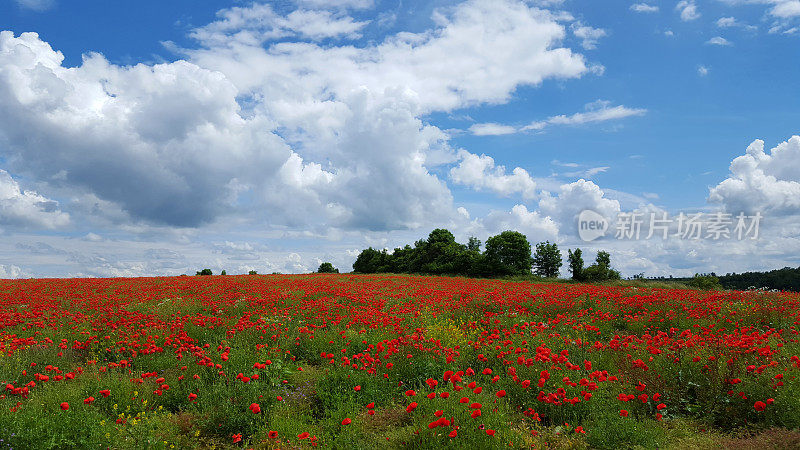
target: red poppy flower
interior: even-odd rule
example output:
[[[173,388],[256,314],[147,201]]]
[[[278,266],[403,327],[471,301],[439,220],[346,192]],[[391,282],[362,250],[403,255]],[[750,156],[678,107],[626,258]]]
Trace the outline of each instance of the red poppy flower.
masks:
[[[764,411],[766,407],[766,405],[764,402],[760,401],[756,401],[754,405],[754,409],[757,411]]]
[[[268,438],[273,439],[274,439],[278,437],[278,432],[276,431],[269,431],[268,434]]]
[[[627,410],[621,410],[619,413],[620,416],[623,417],[628,417],[629,413]]]
[[[111,392],[110,390],[106,389],[98,392],[104,397],[104,398],[110,396]]]
[[[232,436],[233,442],[234,443],[236,443],[241,442],[242,438],[242,434],[235,434]]]
[[[349,418],[346,418],[342,421],[342,425],[348,425],[353,421]]]
[[[61,410],[65,411],[69,409],[69,404],[66,402],[62,402],[60,405]]]
[[[84,404],[90,404],[95,401],[95,398],[90,396],[84,400]]]
[[[260,405],[256,403],[252,403],[249,408],[250,409],[252,413],[257,414],[261,412],[261,410]]]
[[[307,432],[302,432],[304,433],[300,433],[298,436],[299,439],[302,440],[309,438],[310,434]]]

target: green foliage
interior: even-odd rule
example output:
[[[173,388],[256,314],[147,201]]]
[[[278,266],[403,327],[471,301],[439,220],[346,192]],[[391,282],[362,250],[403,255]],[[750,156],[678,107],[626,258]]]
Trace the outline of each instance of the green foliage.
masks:
[[[480,251],[481,244],[482,244],[480,240],[477,238],[473,236],[471,236],[468,241],[467,248],[468,250],[473,251]]]
[[[531,265],[530,246],[526,237],[519,232],[507,231],[488,239],[486,243],[486,252],[480,253],[481,241],[471,236],[467,245],[457,243],[452,233],[445,229],[436,229],[431,232],[426,240],[418,240],[414,245],[395,248],[391,254],[385,250],[379,251],[370,247],[361,252],[353,265],[355,273],[411,273],[445,275],[490,276],[525,275],[530,274]]]
[[[332,265],[332,263],[328,262],[324,262],[322,263],[321,263],[317,271],[317,273],[339,273],[339,270]]]
[[[353,264],[354,273],[384,273],[389,271],[385,270],[388,266],[389,257],[386,251],[387,250],[379,251],[369,247],[361,252]]]
[[[592,282],[599,282],[611,280],[618,280],[621,278],[619,272],[610,267],[610,253],[603,251],[598,251],[595,263],[583,270],[582,274],[585,281]]]
[[[213,275],[211,269],[206,268],[199,271],[198,272],[197,270],[196,275],[201,276],[206,276]]]
[[[753,288],[761,288],[774,289],[788,291],[800,292],[800,267],[795,268],[787,267],[766,272],[747,272],[739,274],[733,273],[729,273],[719,277],[720,284],[726,289],[745,290]]]
[[[583,272],[584,270],[584,262],[582,256],[582,252],[580,248],[578,248],[573,252],[572,250],[568,250],[569,271],[570,271],[573,280],[578,281],[584,281],[584,276]]]
[[[704,274],[696,274],[693,278],[687,282],[689,286],[705,290],[722,290],[723,288],[719,280],[716,276]]]
[[[248,273],[248,275],[257,275],[257,271],[253,270],[250,270]]]
[[[548,278],[553,278],[559,276],[559,270],[562,265],[562,257],[556,243],[551,243],[547,242],[537,244],[533,257],[533,265],[535,269],[535,273],[540,276]]]
[[[227,273],[226,270],[222,270],[220,275],[224,276],[228,274]]]
[[[530,245],[526,237],[521,233],[514,231],[504,231],[499,235],[491,237],[486,241],[486,249],[484,255],[484,265],[490,275],[511,275],[530,274],[532,262]]]

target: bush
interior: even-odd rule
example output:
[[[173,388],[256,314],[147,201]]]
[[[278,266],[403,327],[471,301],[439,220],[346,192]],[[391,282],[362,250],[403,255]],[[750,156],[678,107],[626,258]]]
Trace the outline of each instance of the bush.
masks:
[[[332,265],[332,263],[328,262],[322,262],[317,271],[317,273],[339,273],[339,270]]]
[[[720,283],[718,277],[711,275],[706,275],[696,274],[687,284],[692,287],[705,290],[722,290],[723,288]]]
[[[207,268],[196,272],[196,275],[201,276],[208,276],[213,275],[212,270]]]

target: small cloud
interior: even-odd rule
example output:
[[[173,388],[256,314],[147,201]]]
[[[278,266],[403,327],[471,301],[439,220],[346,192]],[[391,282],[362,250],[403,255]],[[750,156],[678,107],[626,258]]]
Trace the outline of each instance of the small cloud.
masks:
[[[55,4],[55,0],[16,0],[18,5],[22,8],[28,9],[41,12],[52,8]]]
[[[551,164],[566,167],[576,168],[579,167],[579,164],[571,162],[562,162],[558,160],[555,160],[551,161]]]
[[[654,5],[650,5],[645,3],[637,3],[630,6],[630,10],[640,13],[654,13],[659,11],[659,7]]]
[[[758,27],[740,22],[733,17],[722,17],[716,21],[716,26],[720,28],[731,28],[736,27],[741,28],[747,31],[755,31]]]
[[[681,0],[676,6],[676,10],[680,12],[680,16],[682,21],[690,21],[698,19],[702,15],[697,11],[697,7],[693,0]]]
[[[597,43],[600,38],[607,36],[607,32],[603,29],[583,25],[579,22],[574,22],[571,27],[573,34],[578,38],[582,39],[582,45],[584,49],[589,50],[595,49]]]
[[[698,67],[697,71],[699,76],[703,77],[708,75],[709,71],[709,68],[705,66],[702,65]]]
[[[568,177],[579,177],[585,179],[590,179],[599,174],[607,171],[611,168],[608,166],[604,166],[600,167],[592,167],[585,170],[570,172],[563,173],[562,175]]]
[[[92,242],[102,242],[104,239],[99,235],[95,233],[91,232],[88,232],[82,239],[83,241]]]
[[[652,200],[658,200],[660,197],[657,193],[645,192],[641,195],[645,198]]]
[[[621,119],[633,116],[640,116],[646,114],[647,110],[639,108],[629,108],[622,105],[612,106],[610,102],[605,100],[598,100],[585,105],[585,111],[567,115],[556,115],[543,120],[535,121],[520,127],[496,123],[480,123],[472,125],[469,130],[473,135],[482,136],[505,135],[522,132],[538,131],[554,125],[580,125],[588,123],[602,122]]]
[[[585,177],[590,178],[600,173],[606,172],[610,167],[608,166],[604,166],[602,167],[597,167],[591,168],[585,171]]]
[[[720,36],[717,36],[710,39],[705,43],[711,45],[726,46],[731,46],[732,44],[731,42],[724,38]]]
[[[471,125],[468,131],[471,131],[473,135],[480,136],[489,136],[506,135],[516,133],[517,129],[513,126],[494,123],[479,123]]]
[[[670,37],[674,37],[674,32],[670,30],[666,30],[664,33],[665,36]]]

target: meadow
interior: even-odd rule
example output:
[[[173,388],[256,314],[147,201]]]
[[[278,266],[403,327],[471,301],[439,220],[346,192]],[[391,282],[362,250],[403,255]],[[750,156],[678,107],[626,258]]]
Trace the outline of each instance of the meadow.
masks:
[[[800,345],[798,341],[799,294],[789,293],[722,291],[522,282],[448,277],[335,275],[201,276],[161,278],[0,280],[0,449],[138,448],[421,448],[797,448],[800,444]]]

